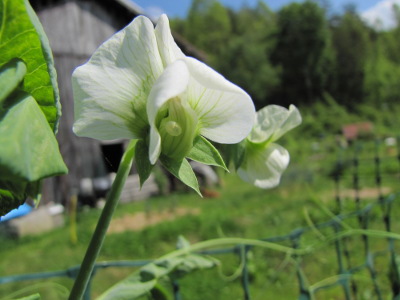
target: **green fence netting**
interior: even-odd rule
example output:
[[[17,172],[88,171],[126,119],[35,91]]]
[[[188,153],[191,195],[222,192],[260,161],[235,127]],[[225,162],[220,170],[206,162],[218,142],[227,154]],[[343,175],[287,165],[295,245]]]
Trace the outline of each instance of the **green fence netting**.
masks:
[[[324,222],[314,222],[310,219],[309,226],[295,229],[287,235],[266,238],[262,240],[304,250],[314,244],[314,248],[308,255],[292,255],[283,259],[289,263],[294,275],[292,285],[298,286],[295,298],[302,300],[313,299],[400,299],[400,261],[398,253],[399,236],[395,234],[400,231],[399,210],[400,193],[395,188],[400,182],[400,150],[387,147],[383,141],[356,143],[338,152],[338,158],[333,164],[329,173],[334,182],[335,190],[333,197],[335,201],[334,207],[324,208],[328,220]],[[252,265],[254,259],[250,254],[256,250],[252,245],[237,245],[230,247],[202,251],[201,254],[217,256],[232,255],[237,256],[241,266],[239,279],[234,282],[240,282],[242,293],[237,299],[254,300]],[[60,271],[0,277],[0,285],[17,281],[58,277],[67,277],[74,279],[80,266],[76,266],[69,269]],[[149,259],[140,261],[118,261],[97,263],[92,278],[103,268],[139,267],[149,263]],[[175,300],[184,300],[185,282],[173,281],[172,288]],[[324,268],[326,274],[325,278],[310,278],[311,268]],[[325,256],[335,257],[334,264],[323,265]],[[277,254],[270,250],[258,249],[265,252],[263,257],[269,258]],[[260,298],[259,292],[256,299],[273,299],[271,295]],[[90,284],[84,299],[90,299]],[[265,289],[275,281],[270,277]],[[279,272],[279,267],[274,266],[272,274]],[[286,299],[293,299],[289,295]],[[387,189],[386,184],[392,188]]]

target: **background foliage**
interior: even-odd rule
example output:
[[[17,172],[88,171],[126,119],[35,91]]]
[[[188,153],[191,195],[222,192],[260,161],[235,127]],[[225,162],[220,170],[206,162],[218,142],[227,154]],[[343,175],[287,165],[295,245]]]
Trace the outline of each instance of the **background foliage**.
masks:
[[[398,7],[393,8],[397,14],[397,27],[387,31],[380,31],[367,25],[355,11],[355,7],[348,5],[342,15],[335,15],[314,1],[290,4],[273,13],[262,0],[254,7],[243,6],[238,12],[226,7],[216,0],[193,0],[187,19],[172,19],[172,26],[175,31],[181,34],[197,47],[207,53],[209,63],[227,77],[250,93],[259,108],[268,104],[278,104],[283,105],[294,104],[298,106],[320,102],[325,103],[328,98],[352,111],[357,111],[362,103],[380,107],[394,105],[399,95],[400,64],[399,39],[400,32]]]

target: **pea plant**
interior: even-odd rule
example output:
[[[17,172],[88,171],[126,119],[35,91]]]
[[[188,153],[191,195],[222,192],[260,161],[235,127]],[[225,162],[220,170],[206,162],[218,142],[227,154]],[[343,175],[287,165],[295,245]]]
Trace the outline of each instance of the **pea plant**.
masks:
[[[76,135],[102,140],[129,139],[129,143],[108,196],[70,295],[71,300],[81,299],[86,288],[131,166],[134,162],[142,184],[147,180],[156,162],[201,196],[198,182],[190,164],[190,160],[236,172],[240,178],[261,188],[270,188],[279,184],[281,175],[289,163],[289,152],[275,142],[284,134],[301,123],[300,112],[292,105],[288,109],[275,105],[267,106],[256,112],[251,97],[243,90],[203,63],[182,53],[172,37],[167,16],[162,15],[155,26],[147,17],[139,16],[101,45],[87,62],[75,70],[72,76],[75,119],[73,130]],[[0,0],[0,216],[21,205],[29,197],[40,201],[40,183],[44,178],[67,173],[55,136],[60,116],[60,102],[53,59],[49,43],[42,27],[28,0]],[[196,269],[209,268],[217,264],[216,260],[192,254],[192,250],[239,241],[218,240],[192,245],[181,239],[180,249],[155,261],[105,292],[99,299],[135,299],[159,288],[158,280],[166,276],[181,276]],[[280,251],[291,251],[283,247]]]

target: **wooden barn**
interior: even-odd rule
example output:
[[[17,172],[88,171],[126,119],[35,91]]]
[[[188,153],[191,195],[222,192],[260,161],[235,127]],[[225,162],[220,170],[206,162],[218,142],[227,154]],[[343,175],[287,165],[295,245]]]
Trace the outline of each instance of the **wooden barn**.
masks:
[[[81,191],[83,186],[90,191],[95,183],[100,187],[108,185],[103,180],[93,181],[93,179],[107,178],[107,174],[115,172],[124,149],[124,141],[115,141],[106,143],[91,139],[76,137],[72,131],[72,127],[74,119],[73,112],[73,100],[71,84],[71,75],[74,69],[85,62],[90,57],[97,47],[114,33],[130,23],[134,17],[143,13],[142,9],[129,0],[30,0],[32,6],[38,15],[50,42],[53,52],[58,78],[62,108],[62,116],[60,120],[57,138],[60,146],[60,150],[69,169],[69,174],[44,180],[42,202],[46,203],[52,201],[63,204],[67,204],[72,195],[75,195]],[[174,36],[177,43],[187,55],[203,59],[204,55],[196,50],[179,36]],[[138,185],[135,181],[129,183]]]

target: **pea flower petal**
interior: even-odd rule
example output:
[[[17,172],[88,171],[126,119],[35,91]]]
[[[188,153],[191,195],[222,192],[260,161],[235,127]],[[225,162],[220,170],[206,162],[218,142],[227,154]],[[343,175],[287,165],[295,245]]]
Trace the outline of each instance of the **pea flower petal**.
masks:
[[[77,135],[104,140],[123,138],[135,139],[141,137],[148,126],[146,110],[147,98],[151,88],[164,69],[159,52],[153,24],[147,17],[139,16],[129,25],[114,35],[97,49],[88,62],[75,70],[72,77],[72,81],[75,103],[75,121],[73,129]]]
[[[284,134],[301,123],[301,116],[297,108],[293,104],[287,109],[283,107],[275,105],[269,105],[257,112],[253,128],[246,140],[245,149],[245,155],[244,160],[238,170],[238,175],[245,181],[251,183],[260,188],[271,188],[278,185],[282,174],[288,166],[290,159],[288,151],[284,148],[274,142]]]
[[[289,109],[276,105],[269,105],[257,112],[256,117],[257,118],[254,125],[249,137],[248,136],[249,140],[255,143],[261,143],[267,141],[275,141],[287,132],[297,126],[301,123],[301,116],[298,110],[294,105],[290,105]]]
[[[244,91],[204,64],[193,58],[185,56],[174,41],[169,26],[168,18],[162,14],[155,28],[149,19],[142,16],[138,17],[130,24],[99,47],[88,62],[74,71],[72,80],[75,100],[75,118],[74,130],[77,135],[101,139],[127,138],[144,140],[148,148],[150,163],[154,164],[162,154],[175,161],[182,161],[192,148],[194,139],[200,135],[218,143],[239,143],[250,133],[255,112],[251,99]]]
[[[255,149],[251,149],[246,155],[246,161],[244,166],[238,169],[238,175],[245,181],[251,183],[256,186],[265,189],[274,187],[279,184],[281,175],[285,170],[289,164],[290,158],[288,151],[280,145],[272,143],[267,147],[255,147]]]
[[[164,66],[165,67],[175,61],[175,60],[185,58],[185,56],[181,50],[176,44],[171,33],[167,16],[164,14],[160,16],[155,29],[155,34],[157,39],[158,47]]]
[[[157,126],[156,122],[161,123],[161,118],[159,115],[160,109],[169,101],[179,101],[179,99],[174,99],[184,92],[187,87],[189,80],[189,73],[185,63],[181,60],[178,60],[168,66],[156,82],[153,87],[148,98],[147,107],[147,112],[149,117],[150,127],[150,135],[149,156],[151,164],[155,164],[161,152],[161,137]],[[156,120],[158,116],[159,120]],[[167,115],[168,111],[166,111]]]
[[[227,80],[221,75],[206,65],[188,56],[185,60],[191,77],[185,97],[199,117],[200,134],[209,139],[216,142],[226,144],[232,144],[239,143],[248,135],[252,128],[252,122],[249,120],[254,120],[255,111],[254,106],[250,97],[245,91]]]

